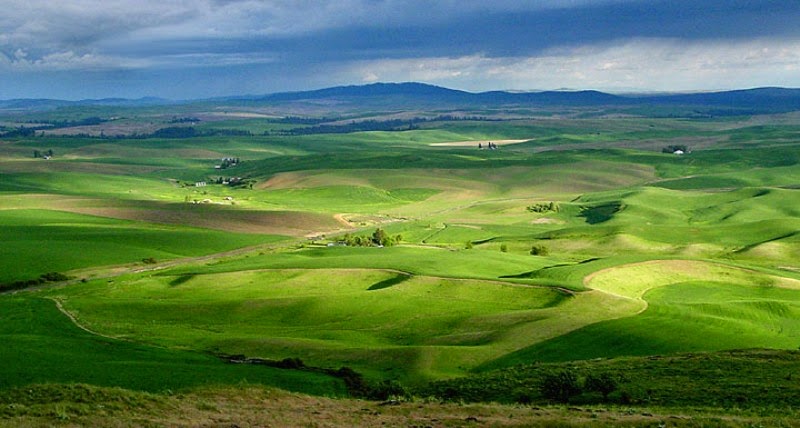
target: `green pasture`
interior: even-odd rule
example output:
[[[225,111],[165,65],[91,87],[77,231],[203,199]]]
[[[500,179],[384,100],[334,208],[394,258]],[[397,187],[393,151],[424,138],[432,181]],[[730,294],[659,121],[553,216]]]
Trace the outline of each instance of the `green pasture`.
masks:
[[[284,370],[267,367],[228,364],[212,356],[190,351],[155,347],[101,337],[81,330],[56,308],[56,304],[51,300],[26,295],[18,297],[0,296],[0,310],[3,314],[3,322],[0,326],[0,336],[5,344],[0,349],[0,356],[5,363],[0,368],[0,390],[39,383],[85,383],[102,386],[113,386],[154,392],[175,391],[207,385],[232,384],[259,384],[273,386],[292,391],[323,395],[339,395],[344,393],[344,388],[340,381],[321,374]]]
[[[96,281],[50,291],[44,294],[62,300],[66,308],[88,327],[115,337],[163,346],[278,359],[297,357],[312,365],[325,367],[352,366],[377,378],[397,378],[417,384],[422,379],[460,374],[481,363],[537,342],[595,322],[635,311],[635,305],[623,299],[603,297],[596,292],[574,295],[566,291],[544,286],[530,286],[506,282],[408,275],[390,270],[330,269],[297,269],[241,270],[225,273],[175,273],[122,278],[114,282]]]
[[[40,137],[2,141],[0,151],[0,283],[36,278],[46,272],[93,268],[105,278],[0,299],[8,317],[4,338],[15,346],[4,351],[6,387],[46,381],[77,382],[151,390],[248,381],[303,391],[306,373],[280,374],[270,369],[226,366],[195,351],[272,358],[299,357],[313,366],[351,366],[375,379],[398,379],[411,384],[514,364],[759,347],[793,349],[799,345],[800,241],[800,129],[791,117],[747,117],[697,120],[649,117],[597,117],[598,112],[573,112],[513,120],[424,122],[415,130],[293,136],[221,136],[180,139],[108,139],[73,137]],[[208,115],[198,128],[248,130],[256,134],[293,127],[266,119]],[[402,240],[387,248],[338,246],[343,234],[371,235],[377,227]],[[119,339],[104,339],[77,329],[42,296],[57,298],[85,327]],[[505,139],[530,140],[490,150],[432,144]],[[132,120],[164,122],[179,113],[155,109],[125,110]],[[118,265],[142,267],[142,259],[168,260],[207,255],[138,274]],[[339,385],[311,376],[307,392],[337,393]],[[253,185],[234,188],[211,183],[217,177],[246,177]],[[213,169],[222,157],[240,157],[242,164],[225,170]],[[664,146],[686,144],[690,152],[680,156],[660,152]],[[271,244],[251,253],[213,255],[263,243]],[[54,160],[32,159],[33,150],[55,150]],[[41,368],[25,367],[26,353],[42,360]],[[552,202],[559,208],[541,213],[527,208]],[[118,381],[110,377],[118,358],[124,360]],[[360,119],[393,113],[361,112]],[[186,110],[187,115],[202,114],[203,105]],[[97,370],[85,370],[92,359],[100,362]],[[138,380],[136,367],[153,376]],[[548,254],[530,255],[533,246]],[[66,368],[55,374],[59,358]],[[52,117],[78,113],[52,112]]]
[[[710,351],[758,347],[788,349],[795,349],[800,340],[800,281],[714,263],[675,260],[643,262],[608,268],[590,276],[588,287],[613,295],[640,301],[643,305],[640,313],[614,320],[601,322],[507,355],[483,367],[494,368],[535,361],[562,361],[633,355],[658,355],[687,351]]]
[[[800,386],[792,375],[800,368],[800,352],[792,350],[749,349],[745,350],[676,354],[641,357],[625,357],[564,362],[527,364],[474,374],[460,378],[434,382],[415,391],[421,396],[434,396],[450,400],[472,402],[533,403],[545,404],[552,402],[541,395],[540,386],[545,378],[561,372],[573,373],[578,379],[605,374],[616,380],[616,389],[605,400],[599,392],[586,391],[570,399],[573,406],[596,404],[619,406],[646,404],[651,406],[724,408],[728,412],[751,412],[784,414],[797,406]]]
[[[375,247],[312,247],[276,252],[208,264],[200,267],[189,266],[170,271],[176,274],[193,273],[217,273],[259,269],[345,269],[349,268],[370,269],[390,269],[418,275],[452,278],[463,278],[496,280],[502,277],[538,269],[558,263],[558,261],[545,257],[532,256],[528,254],[503,253],[497,250],[463,249],[456,250],[434,247],[403,245],[392,247],[381,248]]]
[[[159,225],[47,210],[0,210],[0,237],[4,244],[0,250],[0,283],[36,278],[45,272],[61,272],[88,267],[139,262],[146,257],[161,260],[200,255],[229,250],[240,247],[276,241],[280,236],[238,234],[186,227]]]

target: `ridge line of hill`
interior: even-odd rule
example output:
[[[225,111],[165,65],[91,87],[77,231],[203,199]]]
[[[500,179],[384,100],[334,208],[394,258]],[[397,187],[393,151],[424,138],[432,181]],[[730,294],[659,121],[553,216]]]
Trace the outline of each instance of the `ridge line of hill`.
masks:
[[[73,101],[50,99],[22,99],[0,100],[0,110],[35,110],[82,106],[118,106],[137,107],[157,105],[202,103],[221,104],[243,104],[247,105],[329,101],[337,101],[342,103],[367,101],[389,107],[395,107],[418,103],[425,105],[460,106],[469,105],[492,106],[564,106],[575,107],[598,106],[662,106],[691,105],[753,111],[785,111],[800,110],[800,88],[766,87],[720,91],[683,93],[635,94],[615,94],[592,90],[565,90],[521,92],[500,90],[481,92],[470,92],[416,82],[397,83],[375,83],[364,85],[339,86],[307,91],[280,92],[261,95],[232,96],[189,100],[170,100],[154,97],[147,97],[135,99],[113,98],[77,100]]]

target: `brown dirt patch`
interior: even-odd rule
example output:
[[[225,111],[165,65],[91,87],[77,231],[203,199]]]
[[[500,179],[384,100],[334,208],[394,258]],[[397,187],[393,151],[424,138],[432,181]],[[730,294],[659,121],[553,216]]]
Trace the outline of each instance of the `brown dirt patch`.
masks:
[[[531,224],[563,224],[564,222],[560,220],[549,218],[540,218],[532,221],[531,220]]]
[[[256,189],[272,189],[309,188],[335,186],[357,186],[370,187],[371,185],[367,179],[360,177],[355,173],[351,175],[321,171],[314,171],[310,172],[294,172],[280,173],[275,175],[269,179],[256,185]]]
[[[300,237],[321,231],[341,230],[344,226],[332,216],[321,214],[291,211],[264,211],[232,209],[226,206],[183,204],[165,204],[143,203],[141,208],[121,207],[89,207],[67,206],[63,210],[89,215],[164,224],[180,225],[242,233],[273,234]]]

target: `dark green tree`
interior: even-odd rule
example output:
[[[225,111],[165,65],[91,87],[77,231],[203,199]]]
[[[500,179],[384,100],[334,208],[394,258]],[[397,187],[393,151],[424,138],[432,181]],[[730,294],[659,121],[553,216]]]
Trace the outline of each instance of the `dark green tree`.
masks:
[[[392,244],[392,238],[381,228],[377,228],[372,236],[372,241],[377,245],[388,246]]]
[[[563,403],[568,403],[571,397],[579,395],[582,391],[575,373],[571,371],[562,371],[558,373],[546,375],[543,380],[540,389],[541,394],[547,399]]]
[[[616,390],[618,386],[617,380],[609,372],[604,372],[597,375],[589,374],[586,378],[584,384],[584,388],[589,391],[600,392],[603,396],[604,401],[607,401],[608,395]]]

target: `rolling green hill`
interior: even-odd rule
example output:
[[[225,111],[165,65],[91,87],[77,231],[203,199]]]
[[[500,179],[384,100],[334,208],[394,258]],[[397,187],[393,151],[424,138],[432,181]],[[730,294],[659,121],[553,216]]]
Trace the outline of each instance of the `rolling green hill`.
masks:
[[[174,112],[159,108],[130,109],[124,123],[106,123],[131,132],[112,137],[88,136],[37,134],[0,140],[0,279],[6,349],[0,390],[37,383],[84,383],[149,391],[186,390],[207,384],[238,385],[245,382],[316,394],[342,395],[346,386],[322,372],[346,367],[366,376],[368,382],[398,381],[421,392],[428,381],[447,381],[466,376],[496,376],[490,370],[598,359],[709,352],[723,359],[736,349],[795,350],[800,343],[800,125],[795,114],[695,119],[631,116],[635,110],[570,108],[559,112],[512,108],[449,112],[463,117],[443,116],[441,111],[367,111],[334,117],[284,117],[247,108],[216,109],[199,103],[181,110],[202,119],[192,138],[147,137],[136,129],[176,127]],[[404,120],[420,115],[419,126],[393,130],[302,134],[289,126],[324,126],[338,130],[357,121]],[[225,364],[218,357],[236,354],[273,361],[301,359],[307,371]],[[10,291],[44,276],[68,281],[39,281],[33,289]],[[370,239],[378,228],[392,239],[379,246]],[[53,150],[53,159],[33,158],[33,151]],[[688,146],[684,155],[672,154],[670,147]],[[240,158],[235,166],[222,158]],[[13,125],[20,117],[2,118]]]

